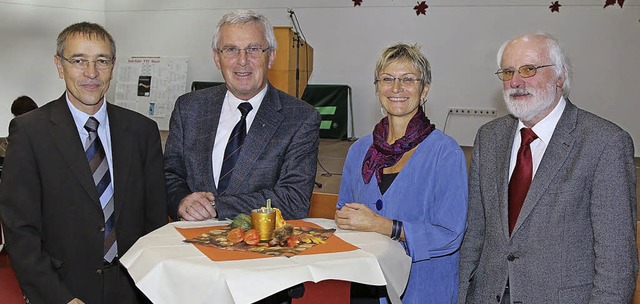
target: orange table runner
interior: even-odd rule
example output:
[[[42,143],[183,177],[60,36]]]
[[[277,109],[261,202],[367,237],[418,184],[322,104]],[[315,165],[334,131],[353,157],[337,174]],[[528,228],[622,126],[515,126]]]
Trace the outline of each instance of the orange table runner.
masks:
[[[268,258],[272,256],[259,253],[221,249],[214,247],[206,246],[198,244],[192,244],[198,248],[205,256],[214,261],[227,261],[262,258]],[[297,255],[306,255],[328,253],[342,252],[355,250],[359,248],[341,239],[334,234],[323,244],[318,244],[301,252]],[[189,239],[197,237],[214,229],[220,226],[208,226],[210,227],[190,228],[175,228],[178,232],[182,234],[185,239]],[[296,227],[311,227],[323,229],[321,226],[301,220],[291,220],[286,222]]]

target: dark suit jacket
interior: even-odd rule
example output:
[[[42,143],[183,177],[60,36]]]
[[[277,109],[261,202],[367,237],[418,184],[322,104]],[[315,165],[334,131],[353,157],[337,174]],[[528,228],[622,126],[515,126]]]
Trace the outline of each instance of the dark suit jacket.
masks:
[[[568,101],[535,175],[511,236],[508,230],[508,189],[510,153],[518,122],[512,115],[499,118],[481,127],[477,134],[472,155],[469,194],[468,228],[461,250],[459,303],[495,303],[502,295],[508,277],[510,286],[511,300],[515,303],[629,303],[634,291],[638,266],[636,239],[636,179],[633,159],[635,147],[629,134],[614,124],[577,107]]]
[[[104,223],[102,210],[81,140],[63,94],[61,98],[33,111],[13,119],[10,124],[10,144],[7,152],[2,182],[0,186],[0,214],[4,223],[8,254],[22,289],[32,303],[66,303],[76,296],[86,303],[101,303],[103,256],[103,234],[100,230]],[[161,146],[157,125],[152,121],[138,114],[111,104],[107,104],[112,146],[116,226],[119,256],[123,255],[139,237],[163,225],[167,222]]]
[[[232,218],[240,212],[248,213],[253,209],[265,206],[266,199],[271,199],[273,206],[279,208],[286,219],[297,219],[306,217],[308,212],[310,197],[313,191],[318,151],[320,114],[312,106],[275,88],[268,83],[268,89],[247,135],[238,160],[225,195],[218,196],[214,182],[211,156],[223,102],[227,89],[224,85],[209,88],[192,92],[179,97],[175,104],[170,123],[170,130],[165,149],[165,169],[169,215],[176,220],[178,203],[187,195],[193,192],[206,191],[214,193],[218,219]]]

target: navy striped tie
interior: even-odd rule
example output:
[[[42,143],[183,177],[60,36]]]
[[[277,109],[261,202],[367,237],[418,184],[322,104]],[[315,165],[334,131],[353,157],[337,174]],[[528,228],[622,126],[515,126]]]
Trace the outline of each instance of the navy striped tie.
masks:
[[[85,145],[86,156],[89,163],[93,178],[103,211],[105,221],[104,232],[104,260],[108,262],[112,262],[117,253],[117,247],[115,225],[113,190],[113,185],[111,181],[111,176],[105,152],[97,132],[99,122],[94,117],[90,117],[87,121],[84,127],[88,132],[89,136]]]
[[[252,105],[248,102],[243,102],[238,107],[242,115],[240,121],[235,125],[225,149],[223,162],[217,189],[219,195],[224,193],[226,191],[232,175],[232,173],[239,155],[246,136],[246,118],[248,114],[252,109]]]

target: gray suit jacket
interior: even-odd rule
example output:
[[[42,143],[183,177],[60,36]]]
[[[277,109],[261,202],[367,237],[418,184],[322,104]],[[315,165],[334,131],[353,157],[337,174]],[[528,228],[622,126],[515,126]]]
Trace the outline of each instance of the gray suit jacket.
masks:
[[[218,196],[212,170],[212,151],[223,102],[227,89],[225,85],[218,86],[185,94],[177,99],[170,121],[170,130],[165,149],[165,173],[167,185],[168,209],[170,216],[176,220],[178,203],[187,195],[193,192],[206,191],[214,193],[219,219],[232,218],[240,212],[248,213],[253,209],[265,206],[266,199],[271,199],[273,206],[279,208],[286,219],[297,219],[307,217],[310,198],[313,190],[318,152],[320,115],[312,106],[275,88],[268,83],[268,89],[247,135],[227,190],[223,196]]]
[[[512,235],[508,231],[508,189],[510,153],[518,121],[510,115],[495,120],[481,127],[476,136],[471,163],[468,227],[461,249],[459,303],[495,303],[500,301],[508,278],[513,303],[629,303],[633,295],[637,275],[638,261],[636,242],[636,179],[633,158],[633,144],[629,134],[614,124],[577,107],[568,101],[535,175]]]

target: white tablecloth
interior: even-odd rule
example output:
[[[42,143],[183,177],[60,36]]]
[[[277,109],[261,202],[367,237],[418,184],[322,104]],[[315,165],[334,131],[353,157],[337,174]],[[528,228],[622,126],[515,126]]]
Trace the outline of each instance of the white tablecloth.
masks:
[[[183,242],[183,236],[173,227],[190,228],[229,224],[225,221],[177,222],[168,224],[139,239],[125,255],[120,258],[120,262],[126,267],[139,288],[155,303],[252,303],[284,289],[306,281],[317,282],[330,279],[335,279],[380,286],[386,285],[389,296],[394,303],[400,303],[399,295],[403,292],[408,279],[411,261],[400,244],[380,234],[337,229],[333,220],[312,218],[304,220],[328,228],[336,228],[335,235],[361,249],[352,251],[335,253],[295,256],[290,258],[280,257],[219,262],[211,260],[199,251],[194,245]]]

